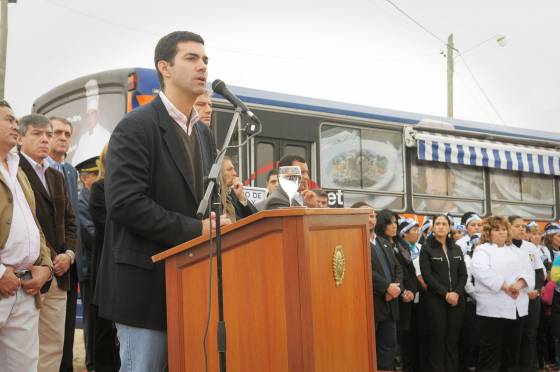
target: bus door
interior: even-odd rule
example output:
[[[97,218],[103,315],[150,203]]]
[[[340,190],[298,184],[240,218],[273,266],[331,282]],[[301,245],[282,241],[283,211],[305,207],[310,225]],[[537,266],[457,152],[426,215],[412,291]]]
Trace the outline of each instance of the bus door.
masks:
[[[251,186],[265,187],[268,172],[273,169],[281,158],[286,155],[298,155],[306,159],[309,168],[310,176],[313,180],[315,173],[313,165],[314,165],[313,143],[305,141],[289,140],[261,137],[259,137],[253,140],[252,150],[254,162],[252,164],[251,175],[249,182]]]

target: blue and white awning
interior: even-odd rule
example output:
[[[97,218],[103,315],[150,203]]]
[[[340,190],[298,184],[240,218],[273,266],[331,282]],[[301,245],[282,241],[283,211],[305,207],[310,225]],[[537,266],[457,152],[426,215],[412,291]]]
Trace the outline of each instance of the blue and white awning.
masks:
[[[415,131],[414,136],[416,141],[418,160],[434,161],[471,166],[476,166],[549,175],[560,175],[560,150],[549,148],[527,146],[447,135]]]

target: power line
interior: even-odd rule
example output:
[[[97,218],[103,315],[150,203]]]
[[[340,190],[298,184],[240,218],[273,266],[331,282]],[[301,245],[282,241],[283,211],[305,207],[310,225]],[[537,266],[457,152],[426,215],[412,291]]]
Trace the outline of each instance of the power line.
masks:
[[[471,69],[470,69],[462,55],[491,39],[488,39],[468,49],[461,54],[458,49],[454,48],[453,49],[458,52],[457,56],[460,57],[467,70],[480,91],[494,112],[503,124],[506,125],[505,121],[498,111],[497,109],[488,96],[475,76]],[[418,26],[423,30],[441,43],[445,46],[449,44],[439,37],[422,24],[407,13],[392,1],[390,0],[384,0],[388,3],[394,7],[398,11]],[[447,56],[447,58],[453,58],[453,56]]]
[[[478,80],[468,65],[466,61],[462,55],[458,55],[477,86],[480,91],[481,92],[492,109],[497,116],[499,118],[503,125],[507,125],[505,121],[482,87]]]
[[[407,13],[392,1],[390,0],[384,0],[392,6],[398,11],[418,26],[423,30],[434,38],[438,40],[439,42],[445,46],[447,46],[447,42],[446,42],[426,27],[422,25],[422,24]]]
[[[457,71],[456,70],[457,74],[458,80],[463,87],[466,92],[468,93],[471,98],[473,103],[479,108],[486,118],[487,122],[493,122],[495,119],[491,110],[486,103],[482,101],[479,93],[474,91],[472,85],[468,84],[466,80],[466,75]],[[471,79],[469,76],[469,80]]]
[[[144,33],[144,34],[156,37],[162,36],[143,28],[127,25],[105,18],[101,17],[52,0],[42,0],[49,4],[63,9],[69,12],[88,18],[92,20],[137,33]],[[254,57],[258,57],[279,60],[284,60],[300,62],[316,62],[325,61],[325,56],[309,57],[304,56],[298,57],[287,55],[279,55],[259,53],[237,50],[210,44],[206,44],[208,48],[228,53]],[[371,58],[367,57],[349,57],[345,58],[329,57],[328,62],[365,61],[371,62]],[[403,61],[411,59],[407,55],[406,57],[394,58],[376,58],[374,61],[381,63]],[[420,57],[424,58],[425,54]]]
[[[158,35],[148,31],[145,29],[126,25],[118,23],[108,19],[95,15],[90,14],[80,10],[57,2],[50,0],[42,0],[45,2],[52,5],[57,7],[62,8],[72,13],[80,15],[84,17],[92,19],[96,21],[100,22],[114,26],[138,33],[138,32],[146,34],[157,37]]]

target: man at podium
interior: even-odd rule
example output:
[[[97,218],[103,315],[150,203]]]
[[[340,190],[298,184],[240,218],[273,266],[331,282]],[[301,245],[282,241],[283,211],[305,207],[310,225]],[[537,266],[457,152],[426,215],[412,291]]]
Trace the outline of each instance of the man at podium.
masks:
[[[196,98],[205,92],[208,59],[202,37],[191,32],[177,31],[164,36],[156,46],[154,60],[162,90],[152,102],[127,114],[116,127],[111,137],[107,156],[105,185],[107,210],[107,220],[104,244],[95,296],[99,307],[99,316],[115,321],[120,342],[121,372],[159,372],[167,369],[166,295],[164,263],[152,263],[151,257],[171,247],[209,232],[209,218],[201,221],[194,217],[204,192],[203,178],[213,161],[216,153],[212,140],[209,128],[200,122],[198,114],[193,107]],[[220,217],[222,226],[231,223],[226,217]]]

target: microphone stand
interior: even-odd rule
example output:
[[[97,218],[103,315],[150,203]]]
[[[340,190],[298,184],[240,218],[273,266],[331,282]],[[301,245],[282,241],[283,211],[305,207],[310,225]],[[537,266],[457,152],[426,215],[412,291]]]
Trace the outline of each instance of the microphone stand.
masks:
[[[224,320],[223,297],[222,272],[221,235],[220,217],[222,210],[220,195],[219,178],[225,153],[230,143],[236,125],[240,117],[241,112],[241,108],[236,108],[235,112],[226,135],[222,149],[213,164],[209,173],[206,191],[197,211],[197,217],[202,219],[208,209],[208,205],[210,202],[216,215],[216,237],[215,235],[216,249],[217,279],[218,295],[218,328],[217,347],[219,355],[219,360],[220,372],[226,372],[226,325]]]

